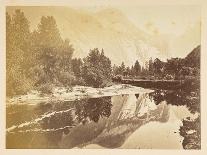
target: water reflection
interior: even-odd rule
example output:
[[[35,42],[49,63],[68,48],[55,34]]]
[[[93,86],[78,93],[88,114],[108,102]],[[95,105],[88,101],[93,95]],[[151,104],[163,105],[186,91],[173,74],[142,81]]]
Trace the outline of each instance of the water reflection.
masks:
[[[200,149],[201,147],[201,142],[200,125],[200,117],[197,118],[193,121],[189,119],[182,120],[183,124],[180,129],[180,136],[181,134],[184,138],[183,142],[182,143],[184,148],[187,149]]]
[[[89,146],[95,146],[107,148],[149,148],[152,146],[156,147],[159,141],[152,140],[153,144],[147,145],[144,144],[145,140],[139,141],[139,137],[154,137],[145,131],[149,131],[158,135],[163,132],[160,136],[155,138],[162,141],[167,137],[161,137],[164,136],[171,137],[172,143],[172,148],[178,148],[182,147],[180,136],[188,136],[185,128],[180,127],[183,121],[184,126],[190,124],[190,120],[185,122],[183,119],[194,116],[185,107],[179,105],[194,105],[191,103],[186,103],[190,100],[189,93],[177,91],[171,91],[157,90],[151,94],[142,92],[138,94],[122,95],[114,96],[110,97],[92,98],[73,101],[61,101],[45,103],[41,103],[37,105],[31,105],[27,104],[21,105],[12,105],[7,107],[7,138],[6,142],[7,148],[72,148],[76,147],[81,148],[86,148]],[[195,138],[200,139],[198,132],[193,132]],[[183,143],[187,143],[189,145],[194,145],[188,140],[184,139]],[[164,143],[160,144],[160,148],[170,147]],[[180,113],[185,113],[185,115],[180,115]],[[190,107],[195,110],[194,106]],[[190,129],[194,129],[191,125]],[[190,92],[191,96],[194,93]],[[199,120],[197,124],[199,126]]]
[[[111,114],[111,108],[112,106],[111,101],[111,97],[105,97],[101,98],[91,98],[86,101],[84,100],[81,101],[76,103],[75,106],[75,113],[79,122],[85,123],[88,119],[94,121],[94,122],[98,122],[99,118],[102,117],[109,117]]]
[[[113,97],[113,101],[116,101],[114,105],[117,108],[112,108],[112,114],[109,118],[110,121],[107,120],[104,127],[103,131],[99,134],[93,140],[88,143],[91,144],[97,144],[103,147],[108,148],[117,148],[122,147],[130,135],[142,126],[143,126],[149,122],[154,121],[166,122],[169,118],[169,108],[164,102],[157,106],[154,104],[153,100],[150,99],[148,94],[144,93],[142,95],[141,93],[137,99],[135,95],[126,95],[122,97],[122,101],[123,105],[119,108],[120,104],[118,101],[120,100],[120,97]],[[68,143],[65,147],[70,145],[70,143]],[[87,146],[87,142],[83,147]],[[129,147],[124,147],[127,148],[131,148]],[[70,138],[72,137],[68,137],[68,139]],[[116,110],[119,109],[119,111]],[[81,147],[83,146],[78,146]]]
[[[9,131],[7,134],[7,148],[57,148],[58,144],[61,139],[63,134],[68,134],[71,128],[80,123],[85,123],[88,121],[92,121],[97,122],[102,117],[109,117],[111,113],[111,108],[112,106],[111,101],[111,97],[105,97],[101,98],[94,98],[78,101],[70,102],[72,101],[59,102],[41,103],[35,106],[27,104],[17,105],[11,105],[7,107],[7,130]],[[19,139],[23,139],[21,143],[18,143]]]
[[[198,83],[194,83],[190,85],[187,85],[181,89],[168,91],[164,90],[155,90],[154,92],[150,93],[150,95],[158,105],[161,101],[165,101],[169,104],[178,106],[178,107],[182,105],[187,107],[191,113],[196,114],[197,114],[197,118],[191,119],[193,118],[187,117],[182,120],[182,125],[179,130],[182,137],[184,137],[182,144],[185,149],[200,149],[201,147],[201,139],[200,132],[201,134],[200,123],[200,92],[199,85]]]
[[[200,100],[199,95],[200,95],[198,90],[190,91],[184,91],[183,89],[180,89],[176,90],[155,90],[154,92],[150,93],[150,95],[156,103],[157,104],[158,104],[162,101],[166,101],[169,104],[180,106],[181,105],[186,105],[189,109],[190,111],[194,113],[196,112],[200,112]]]

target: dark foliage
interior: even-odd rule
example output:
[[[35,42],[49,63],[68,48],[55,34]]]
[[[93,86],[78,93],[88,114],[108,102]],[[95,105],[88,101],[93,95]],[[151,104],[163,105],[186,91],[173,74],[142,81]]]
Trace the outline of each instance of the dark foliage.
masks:
[[[138,61],[138,59],[135,63],[131,68],[127,67],[123,63],[119,66],[114,65],[113,70],[113,75],[116,76],[121,76],[119,75],[129,78],[143,79],[152,80],[158,80],[156,79],[162,80],[160,79],[169,80],[179,80],[194,79],[198,79],[200,75],[200,46],[198,46],[183,59],[181,58],[172,58],[167,60],[167,62],[164,62],[157,58],[154,61],[151,59],[144,64],[146,65],[141,67]]]
[[[95,122],[99,122],[97,121],[101,118],[99,117],[109,117],[111,114],[111,110],[112,106],[111,101],[111,97],[103,97],[101,98],[91,98],[86,101],[85,103],[84,99],[82,102],[77,102],[79,103],[75,104],[76,110],[75,114],[76,114],[79,121],[83,123],[86,123],[88,119]]]
[[[15,14],[10,15],[6,12],[6,35],[7,57],[6,59],[7,63],[7,96],[26,94],[30,89],[36,89],[42,91],[42,93],[51,93],[54,86],[62,86],[69,87],[73,85],[87,85],[97,87],[101,87],[105,86],[110,82],[111,72],[111,60],[105,56],[103,49],[100,53],[98,49],[91,50],[88,56],[84,58],[84,62],[79,58],[72,59],[72,57],[74,50],[68,39],[64,40],[61,36],[55,20],[53,16],[43,16],[38,24],[37,29],[30,33],[30,27],[29,22],[22,11],[16,10]]]
[[[103,48],[101,52],[96,48],[89,52],[89,55],[85,58],[83,60],[82,75],[83,78],[87,85],[95,87],[103,87],[107,85],[111,80],[111,73],[112,71],[111,66],[111,62],[109,58],[104,55],[104,53]]]

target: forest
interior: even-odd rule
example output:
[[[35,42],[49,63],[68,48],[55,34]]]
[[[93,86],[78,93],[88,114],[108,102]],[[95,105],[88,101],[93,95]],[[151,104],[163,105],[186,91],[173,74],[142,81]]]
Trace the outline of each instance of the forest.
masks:
[[[200,46],[196,47],[184,58],[171,58],[164,62],[157,58],[155,60],[151,59],[145,62],[145,66],[140,64],[139,60],[136,61],[133,66],[125,66],[124,59],[121,65],[113,65],[111,61],[104,53],[104,49],[99,49],[95,47],[89,51],[84,51],[88,53],[88,55],[82,59],[72,57],[75,50],[69,40],[62,38],[55,20],[54,16],[42,16],[40,21],[35,30],[31,31],[30,27],[30,23],[21,10],[16,10],[13,15],[6,13],[6,78],[7,88],[6,92],[8,97],[9,96],[24,94],[33,89],[46,93],[50,93],[54,87],[58,86],[63,87],[70,87],[76,85],[83,85],[95,87],[103,87],[111,85],[113,77],[122,77],[153,80],[160,79],[172,80],[177,79],[198,79],[200,75]]]
[[[175,58],[167,59],[167,61],[166,62],[162,61],[158,58],[152,60],[152,58],[148,61],[145,64],[145,66],[141,66],[138,60],[135,63],[135,64],[130,67],[129,66],[125,67],[124,61],[120,66],[114,65],[113,68],[113,75],[118,76],[123,76],[129,78],[135,78],[142,79],[155,80],[157,79],[162,80],[160,79],[167,80],[174,80],[191,79],[195,79],[199,78],[200,74],[200,46],[198,46],[184,58]]]

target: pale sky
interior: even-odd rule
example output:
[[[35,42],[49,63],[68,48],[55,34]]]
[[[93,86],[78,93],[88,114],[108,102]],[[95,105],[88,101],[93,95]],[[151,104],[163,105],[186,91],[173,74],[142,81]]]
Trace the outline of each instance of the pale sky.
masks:
[[[178,5],[173,5],[151,6],[139,6],[133,5],[127,6],[119,5],[111,7],[112,6],[91,6],[93,7],[85,6],[69,6],[70,8],[74,8],[78,10],[82,10],[92,12],[94,13],[104,9],[110,8],[117,9],[123,12],[134,25],[148,33],[159,32],[157,33],[166,34],[172,34],[177,36],[181,35],[187,30],[192,27],[197,23],[201,21],[201,9],[199,6],[191,5],[184,5],[186,6]],[[33,17],[35,16],[34,13],[39,10],[37,9],[39,8],[35,8],[35,12],[30,12]],[[14,12],[15,7],[11,7],[13,8],[7,8],[7,10],[13,10]]]
[[[117,63],[128,56],[129,58],[125,61],[129,64],[133,63],[138,56],[137,52],[146,48],[142,47],[137,51],[137,43],[141,40],[133,39],[136,35],[133,30],[126,30],[132,32],[130,37],[126,42],[125,37],[127,34],[120,36],[115,35],[114,31],[110,31],[110,27],[107,27],[108,31],[106,32],[98,29],[99,25],[92,25],[98,22],[88,17],[94,17],[97,12],[107,9],[118,10],[115,12],[121,12],[122,16],[120,17],[127,17],[126,24],[121,22],[121,31],[125,31],[127,27],[127,23],[131,23],[144,32],[150,34],[148,39],[150,43],[147,47],[147,51],[141,53],[141,55],[148,55],[145,57],[150,57],[153,55],[162,59],[163,60],[172,57],[184,57],[200,44],[201,36],[200,30],[201,18],[201,8],[198,6],[169,5],[143,6],[132,5],[128,6],[121,5],[111,6],[85,6],[43,7],[23,7],[19,6],[15,7],[7,7],[7,11],[13,14],[15,9],[22,9],[30,22],[31,29],[35,29],[40,21],[41,16],[54,16],[57,22],[57,24],[63,38],[69,38],[76,49],[77,56],[85,56],[83,52],[95,47],[102,47],[109,51],[108,55],[116,60],[113,61]],[[104,33],[104,35],[113,36],[109,39],[103,39],[99,40],[99,35]],[[117,57],[117,52],[123,50],[121,54],[125,53],[127,55],[122,58]],[[90,19],[89,26],[85,23],[82,23],[83,19]],[[114,36],[116,37],[113,44],[111,43]],[[109,18],[106,14],[106,21]],[[124,43],[119,44],[120,40]],[[74,28],[70,30],[70,26]],[[105,14],[101,16],[105,16]]]
[[[122,5],[120,6],[116,6],[116,8],[120,10],[139,28],[140,28],[148,33],[155,30],[165,34],[173,34],[178,36],[183,34],[189,27],[193,27],[196,22],[200,22],[201,14],[201,8],[198,6],[188,6],[190,5],[183,6],[179,5],[169,6],[165,5],[161,6],[126,6],[126,7]],[[87,10],[94,12],[107,8],[108,7],[100,6],[99,7],[83,8]]]

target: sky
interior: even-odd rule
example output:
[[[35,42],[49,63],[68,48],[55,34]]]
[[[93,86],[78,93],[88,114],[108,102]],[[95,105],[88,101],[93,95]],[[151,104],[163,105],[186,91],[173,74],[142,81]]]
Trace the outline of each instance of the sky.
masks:
[[[79,22],[75,23],[82,20],[77,18],[85,18],[87,14],[93,17],[96,13],[106,9],[111,9],[119,11],[127,17],[129,21],[139,29],[155,38],[160,38],[157,40],[162,40],[163,42],[156,42],[162,49],[162,45],[166,56],[168,57],[184,57],[197,46],[200,45],[201,14],[201,10],[199,6],[193,5],[155,5],[157,6],[149,5],[141,5],[143,6],[135,5],[122,5],[104,6],[100,5],[92,6],[79,6],[75,6],[53,7],[11,7],[7,7],[7,11],[13,14],[15,9],[20,8],[24,11],[26,16],[29,20],[32,28],[36,28],[40,20],[41,16],[49,15],[53,15],[57,21],[59,27],[63,37],[68,37],[74,41],[74,46],[77,45],[76,53],[83,56],[84,53],[78,52],[79,44],[83,50],[83,51],[87,51],[94,46],[98,46],[97,44],[97,40],[93,41],[93,36],[98,34],[93,34],[91,35],[90,31],[86,33],[84,37],[79,36],[77,39],[74,32],[77,27],[81,29]],[[128,45],[132,48],[127,49],[124,46],[123,49],[127,52],[131,52],[132,56],[128,58],[129,65],[135,61],[136,54],[136,50],[134,46],[134,41],[132,40]],[[78,17],[74,19],[73,24],[77,24],[74,30],[68,29],[68,27],[72,23],[68,23],[68,18],[72,18],[71,14],[75,13],[74,17]],[[108,46],[107,40],[105,40],[106,48],[110,49],[109,47],[113,48],[114,44]],[[154,54],[156,54],[155,50],[149,51],[148,57]],[[87,46],[86,40],[87,41],[94,45],[90,46],[92,47]],[[89,36],[84,42],[78,42],[78,41],[83,39]],[[117,47],[111,52],[116,52],[119,48],[117,44]],[[115,33],[111,32],[106,34],[110,35]],[[164,60],[167,58],[163,56]],[[115,60],[118,62],[120,60]],[[78,43],[75,43],[76,40]],[[162,59],[162,52],[161,57]]]
[[[188,28],[194,26],[195,23],[200,21],[201,15],[201,11],[199,6],[191,5],[186,5],[182,6],[178,5],[168,6],[170,5],[152,6],[127,6],[119,5],[121,6],[117,6],[114,8],[121,10],[135,25],[148,33],[150,33],[150,31],[154,32],[155,30],[163,34],[173,34],[178,36],[183,34]],[[99,6],[95,7],[81,8],[89,11],[94,12],[108,8],[105,6]],[[75,8],[79,9],[82,7],[77,7]]]
[[[189,27],[193,27],[195,23],[200,21],[201,15],[201,11],[199,6],[193,5],[175,5],[167,6],[169,5],[153,6],[131,6],[116,5],[118,6],[113,6],[113,8],[120,10],[127,16],[130,21],[134,23],[137,27],[142,29],[143,30],[148,33],[174,34],[178,36],[183,34]],[[87,7],[79,6],[81,7],[75,6],[68,6],[77,9],[89,11],[94,13],[99,11],[111,7],[109,6],[97,6],[93,7],[85,6]],[[38,11],[38,8],[35,8],[35,12]],[[9,10],[11,9],[6,9]]]

